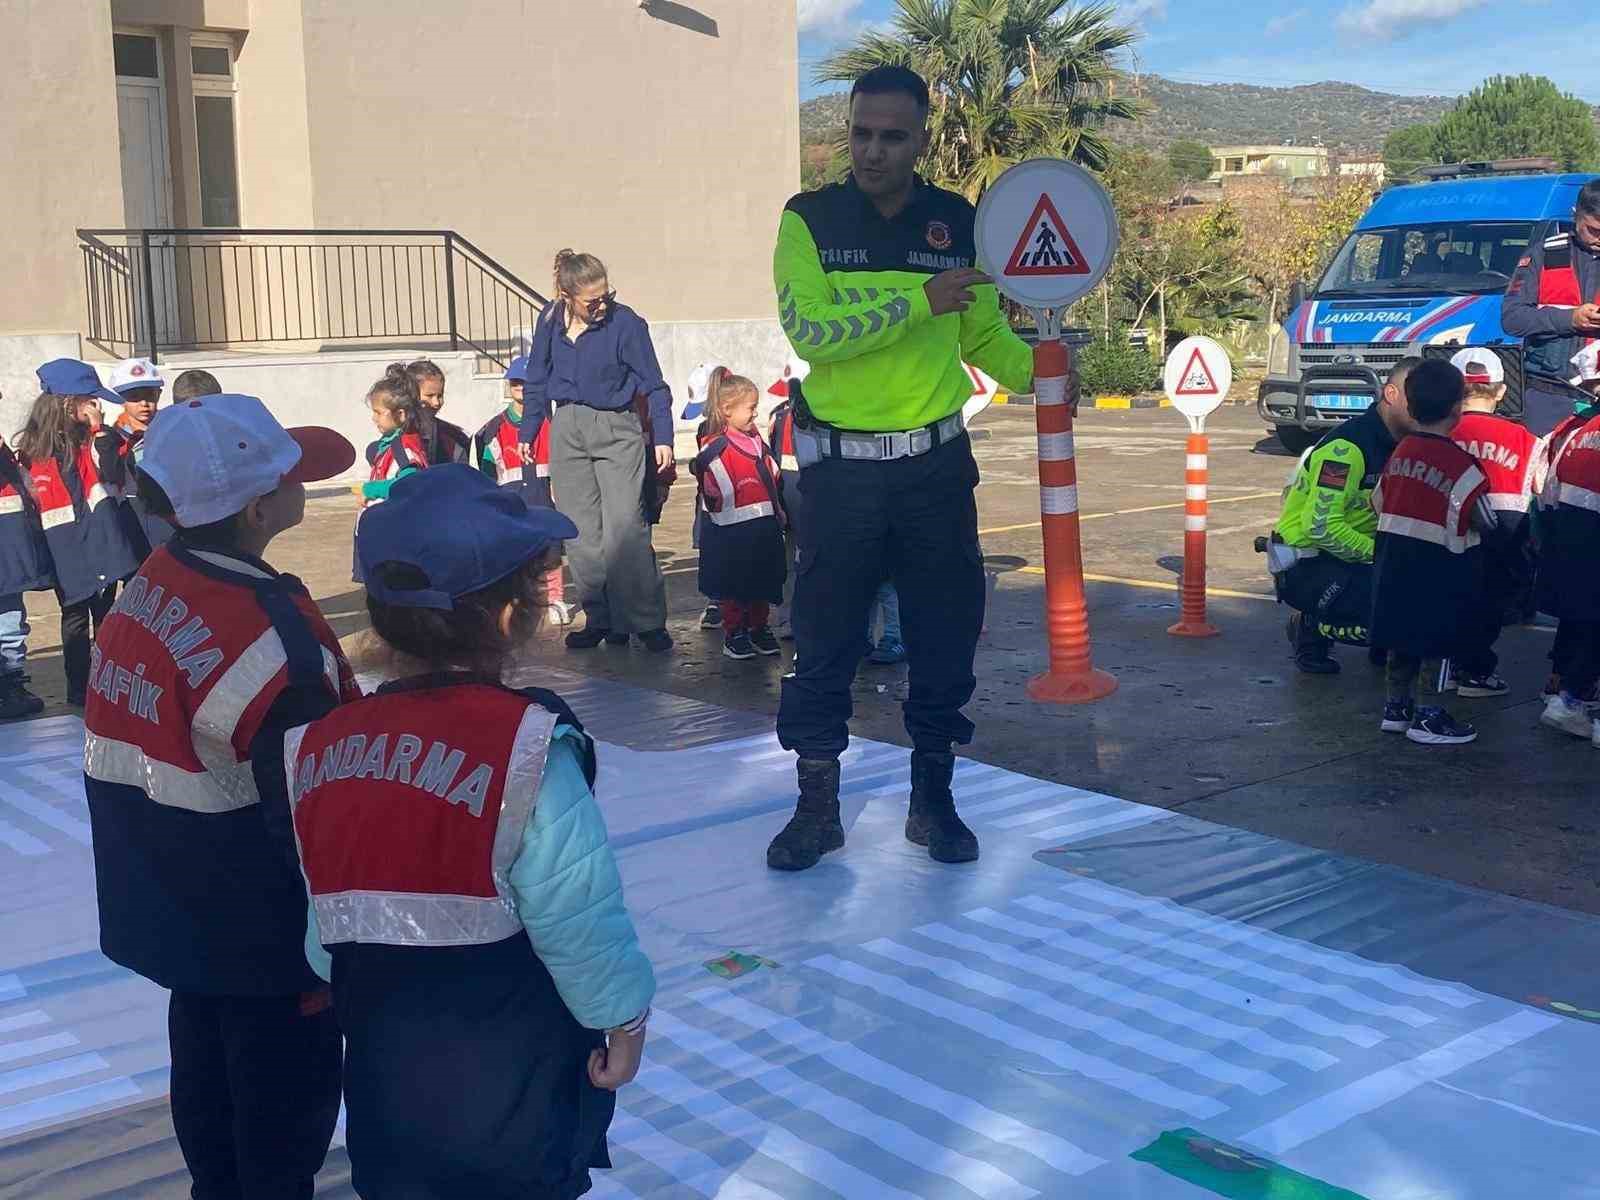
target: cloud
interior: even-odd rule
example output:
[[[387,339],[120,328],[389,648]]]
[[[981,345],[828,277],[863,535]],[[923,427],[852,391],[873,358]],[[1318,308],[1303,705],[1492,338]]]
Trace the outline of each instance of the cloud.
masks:
[[[1167,15],[1167,0],[1126,0],[1118,7],[1115,15],[1118,20],[1131,24],[1143,22],[1164,20]]]
[[[1277,37],[1285,34],[1304,21],[1310,14],[1310,8],[1300,8],[1271,18],[1264,24],[1263,31],[1266,37]]]
[[[812,33],[824,31],[836,31],[843,28],[863,0],[797,0],[798,29],[802,33]]]
[[[1403,37],[1430,23],[1450,20],[1485,6],[1488,0],[1366,0],[1366,2],[1346,9],[1339,14],[1338,25],[1344,32],[1364,37],[1377,38]]]

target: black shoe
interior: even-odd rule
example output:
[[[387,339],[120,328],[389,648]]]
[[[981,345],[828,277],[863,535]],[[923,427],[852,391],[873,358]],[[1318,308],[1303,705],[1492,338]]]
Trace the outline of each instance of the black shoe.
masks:
[[[962,863],[976,860],[980,856],[977,838],[957,815],[951,786],[955,761],[954,754],[914,751],[911,759],[912,789],[905,833],[907,840],[914,844],[927,847],[930,858],[943,863]]]
[[[699,622],[699,627],[703,630],[714,630],[722,627],[723,619],[720,606],[715,600],[705,606]]]
[[[585,627],[581,630],[570,632],[564,638],[566,648],[574,650],[586,650],[595,648],[610,637],[608,631],[600,628]]]
[[[759,629],[751,631],[748,636],[748,640],[756,653],[766,656],[776,656],[782,654],[782,649],[776,637],[770,627],[764,626]]]
[[[43,700],[30,692],[25,685],[25,677],[20,675],[9,675],[0,679],[0,720],[16,720],[36,715],[44,710],[45,704]]]
[[[750,635],[740,630],[740,632],[726,634],[722,652],[725,657],[740,661],[756,658],[757,651],[753,645]]]
[[[1298,669],[1304,673],[1318,675],[1331,675],[1340,672],[1340,665],[1330,652],[1331,643],[1313,632],[1303,615],[1296,612],[1289,619],[1286,631],[1290,644],[1294,649],[1294,660]]]
[[[1401,702],[1389,701],[1385,706],[1380,726],[1381,731],[1393,733],[1406,733],[1412,726],[1416,717],[1414,701]]]
[[[1479,676],[1458,672],[1454,678],[1457,694],[1464,698],[1486,698],[1506,695],[1510,689],[1509,685],[1504,679],[1493,672]]]
[[[767,849],[767,864],[772,870],[799,871],[811,868],[825,855],[841,848],[845,841],[839,810],[840,765],[837,760],[799,759],[797,766],[799,796],[795,813]]]
[[[672,649],[674,643],[669,633],[664,628],[648,631],[637,635],[644,648],[653,653],[663,653]]]
[[[604,639],[606,645],[616,647],[626,647],[630,639],[630,635],[623,633],[611,633],[607,632]]]
[[[1453,745],[1470,743],[1476,739],[1477,731],[1472,725],[1455,721],[1444,709],[1436,707],[1418,709],[1415,721],[1406,734],[1409,740],[1426,745]]]

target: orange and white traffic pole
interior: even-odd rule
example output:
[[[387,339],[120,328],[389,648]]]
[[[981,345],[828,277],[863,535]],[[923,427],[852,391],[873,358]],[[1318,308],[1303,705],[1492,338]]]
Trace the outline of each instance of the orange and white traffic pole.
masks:
[[[1169,633],[1180,637],[1203,638],[1218,636],[1220,630],[1208,622],[1206,614],[1206,580],[1208,492],[1208,436],[1202,431],[1192,431],[1188,436],[1186,448],[1184,561],[1182,578],[1180,620],[1168,629]]]
[[[1113,693],[1119,684],[1112,674],[1093,668],[1083,570],[1070,386],[1072,373],[1071,351],[1058,337],[1040,341],[1035,349],[1035,394],[1050,666],[1048,671],[1031,679],[1027,688],[1029,696],[1038,702],[1072,704],[1091,702]]]

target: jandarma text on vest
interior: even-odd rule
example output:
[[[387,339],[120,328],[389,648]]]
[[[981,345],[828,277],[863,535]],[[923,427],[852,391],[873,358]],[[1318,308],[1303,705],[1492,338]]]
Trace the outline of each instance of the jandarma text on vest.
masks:
[[[1448,495],[1454,490],[1457,480],[1447,475],[1439,469],[1423,460],[1397,459],[1391,461],[1386,473],[1392,477],[1406,477],[1423,482],[1427,486]]]
[[[462,778],[466,753],[434,740],[423,756],[424,740],[412,734],[397,734],[391,747],[389,734],[383,733],[370,740],[363,734],[350,734],[324,748],[319,756],[314,752],[303,756],[296,762],[293,800],[297,806],[309,792],[331,780],[370,779],[406,784],[468,809],[474,817],[481,816],[494,777],[491,765],[481,762]],[[423,760],[413,771],[419,756]]]
[[[1512,471],[1517,470],[1520,464],[1520,455],[1512,448],[1499,445],[1495,442],[1484,440],[1459,443],[1466,452],[1472,455],[1485,465],[1496,464]]]
[[[151,585],[143,575],[137,575],[128,582],[112,611],[126,616],[149,630],[170,653],[178,669],[184,672],[191,687],[199,687],[224,660],[221,648],[206,645],[214,634],[199,615],[189,617],[190,605],[176,593],[169,596],[161,585]]]

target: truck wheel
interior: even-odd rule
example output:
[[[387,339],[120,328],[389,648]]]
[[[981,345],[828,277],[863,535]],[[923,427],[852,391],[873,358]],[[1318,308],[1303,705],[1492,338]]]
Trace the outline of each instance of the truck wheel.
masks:
[[[1280,443],[1292,454],[1298,456],[1317,442],[1321,436],[1319,432],[1305,430],[1297,426],[1279,424],[1274,427]]]

